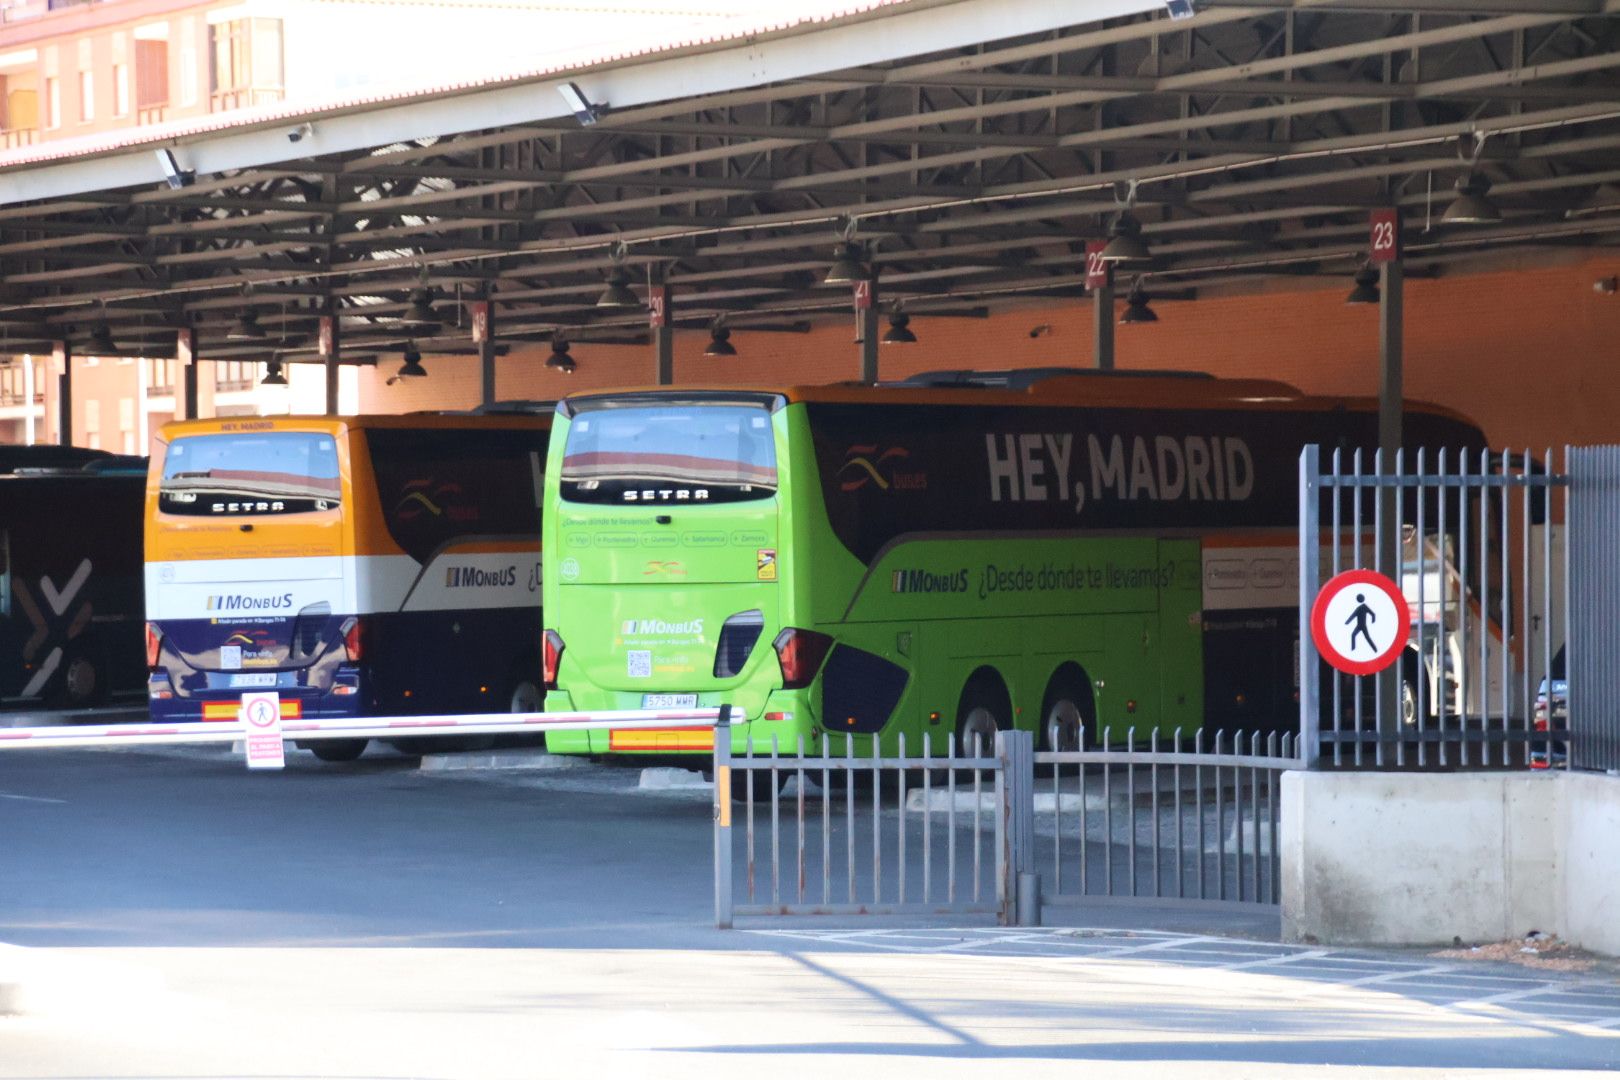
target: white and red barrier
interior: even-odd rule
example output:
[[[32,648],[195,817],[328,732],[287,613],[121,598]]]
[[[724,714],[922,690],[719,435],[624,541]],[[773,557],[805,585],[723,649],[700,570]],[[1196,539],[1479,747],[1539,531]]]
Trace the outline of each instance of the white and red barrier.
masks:
[[[553,731],[664,729],[712,729],[719,722],[722,708],[665,710],[635,710],[564,713],[516,713],[341,719],[281,719],[278,728],[283,739],[302,741],[343,738],[386,738],[427,736],[439,734],[516,734]],[[0,751],[11,749],[231,742],[244,739],[249,733],[248,725],[240,720],[60,727],[0,728]]]

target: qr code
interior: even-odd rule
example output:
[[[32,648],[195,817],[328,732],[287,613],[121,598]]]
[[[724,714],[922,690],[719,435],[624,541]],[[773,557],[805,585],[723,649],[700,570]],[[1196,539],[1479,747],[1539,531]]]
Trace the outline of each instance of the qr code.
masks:
[[[650,678],[652,674],[651,650],[628,650],[627,655],[627,676],[633,678]]]

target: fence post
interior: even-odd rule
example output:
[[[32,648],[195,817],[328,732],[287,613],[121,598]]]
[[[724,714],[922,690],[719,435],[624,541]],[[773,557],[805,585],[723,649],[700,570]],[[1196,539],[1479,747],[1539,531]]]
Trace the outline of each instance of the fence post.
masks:
[[[715,924],[718,929],[731,929],[733,924],[732,844],[731,827],[732,801],[730,788],[732,779],[730,717],[731,706],[722,704],[713,734],[714,741],[713,762],[714,792],[713,820]]]
[[[1023,925],[1018,918],[1020,913],[1038,912],[1039,880],[1035,873],[1033,737],[1028,731],[997,731],[995,743],[998,766],[996,774],[997,892],[1000,926]],[[1021,883],[1024,893],[1033,895],[1020,896]]]
[[[1318,768],[1320,756],[1320,677],[1319,663],[1311,631],[1311,608],[1320,585],[1320,550],[1321,546],[1319,494],[1320,474],[1320,448],[1314,444],[1308,444],[1302,449],[1299,468],[1299,651],[1300,751],[1303,768],[1310,769]]]

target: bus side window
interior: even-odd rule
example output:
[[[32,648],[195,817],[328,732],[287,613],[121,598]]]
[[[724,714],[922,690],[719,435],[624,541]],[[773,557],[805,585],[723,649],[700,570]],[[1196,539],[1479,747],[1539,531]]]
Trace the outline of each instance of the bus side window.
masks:
[[[9,555],[9,530],[0,529],[0,617],[8,617],[11,613],[11,575]]]

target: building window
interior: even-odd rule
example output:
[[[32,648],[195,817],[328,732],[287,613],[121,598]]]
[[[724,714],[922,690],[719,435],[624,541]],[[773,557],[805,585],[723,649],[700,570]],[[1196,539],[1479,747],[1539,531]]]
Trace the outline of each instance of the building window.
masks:
[[[135,402],[133,398],[121,398],[119,404],[120,430],[127,432],[132,432],[135,426]]]
[[[92,122],[95,116],[94,101],[94,79],[92,70],[84,69],[79,72],[79,122]]]
[[[35,132],[39,125],[38,108],[36,92],[32,79],[18,75],[0,76],[0,130],[11,132]],[[0,145],[10,146],[18,143],[7,140],[0,141]]]
[[[175,361],[167,359],[146,359],[147,370],[148,395],[153,396],[167,396],[174,394],[175,384]]]
[[[241,361],[220,361],[215,364],[216,391],[221,392],[245,391],[253,389],[255,375],[258,367],[256,363]]]
[[[101,417],[100,399],[90,398],[84,402],[84,423],[86,433],[93,435],[99,433]]]
[[[130,95],[129,72],[128,65],[116,63],[113,67],[114,115],[118,117],[127,117],[130,112]]]
[[[150,110],[160,110],[169,102],[168,42],[160,40],[137,40],[135,44],[136,52],[135,77],[135,106],[144,113]]]
[[[280,101],[283,95],[282,24],[281,19],[245,18],[210,25],[210,76],[211,106],[215,111],[247,107],[266,102]]]
[[[60,80],[55,77],[49,77],[45,81],[47,127],[53,129],[61,127],[62,123]]]

